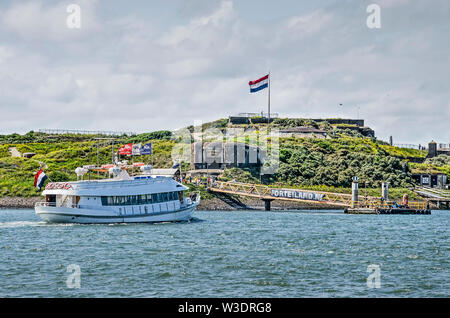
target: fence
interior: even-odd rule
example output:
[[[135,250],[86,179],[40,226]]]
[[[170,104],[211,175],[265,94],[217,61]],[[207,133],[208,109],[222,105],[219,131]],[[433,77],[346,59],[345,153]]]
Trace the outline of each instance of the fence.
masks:
[[[93,135],[114,136],[120,136],[124,135],[129,136],[133,136],[137,134],[135,132],[119,131],[94,131],[84,130],[62,129],[39,129],[38,131],[39,133],[52,134],[68,134],[89,135]]]
[[[240,113],[235,117],[249,117],[247,118],[256,117],[268,117],[268,113],[264,112],[259,112],[261,113]],[[270,113],[270,117],[273,118],[278,118],[279,114],[277,113]]]
[[[401,148],[415,149],[420,150],[426,150],[427,148],[425,146],[418,144],[419,145],[413,144],[393,144],[393,146]]]

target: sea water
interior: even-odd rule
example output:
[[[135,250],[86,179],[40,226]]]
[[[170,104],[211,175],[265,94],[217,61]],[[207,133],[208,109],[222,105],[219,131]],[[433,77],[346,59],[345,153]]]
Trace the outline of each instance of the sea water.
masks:
[[[450,211],[432,211],[432,215],[348,215],[338,211],[292,211],[288,212],[238,211],[234,212],[196,211],[194,221],[186,223],[88,225],[64,224],[48,224],[40,220],[33,210],[2,209],[0,213],[0,297],[450,297],[449,239]]]

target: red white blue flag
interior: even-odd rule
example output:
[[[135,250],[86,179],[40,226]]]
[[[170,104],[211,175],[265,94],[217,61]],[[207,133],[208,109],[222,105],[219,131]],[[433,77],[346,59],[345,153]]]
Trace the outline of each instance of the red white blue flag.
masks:
[[[250,93],[254,93],[268,87],[269,75],[267,75],[263,77],[254,81],[250,81],[249,83],[250,89]]]
[[[40,190],[42,187],[44,183],[47,178],[46,174],[40,169],[36,175],[35,176],[34,187],[35,187]]]

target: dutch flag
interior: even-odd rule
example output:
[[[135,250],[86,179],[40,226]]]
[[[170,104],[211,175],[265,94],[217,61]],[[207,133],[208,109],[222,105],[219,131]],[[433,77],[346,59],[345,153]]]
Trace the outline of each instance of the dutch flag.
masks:
[[[269,75],[267,75],[255,81],[251,81],[249,82],[250,88],[250,93],[254,93],[259,91],[268,87],[269,79]]]
[[[34,187],[35,187],[40,190],[42,187],[44,183],[47,178],[46,174],[40,169],[36,175],[35,176]]]

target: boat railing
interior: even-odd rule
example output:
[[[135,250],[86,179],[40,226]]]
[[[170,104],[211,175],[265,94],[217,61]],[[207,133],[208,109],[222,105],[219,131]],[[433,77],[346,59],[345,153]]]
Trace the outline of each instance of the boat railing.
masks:
[[[92,205],[68,204],[56,205],[56,203],[54,202],[36,202],[34,207],[57,207],[70,208],[83,209],[87,209],[104,210],[111,211],[110,207],[101,206],[97,205]]]
[[[54,202],[36,202],[35,205],[35,207],[48,206],[52,207],[56,207],[56,203]]]
[[[424,210],[428,208],[428,206],[427,202],[421,201],[410,201],[405,205],[400,204],[402,203],[398,203],[395,201],[382,201],[382,202],[378,200],[368,200],[366,201],[360,201],[355,204],[356,209],[357,208],[382,209],[403,208],[407,208],[411,209]]]
[[[155,178],[150,179],[143,179],[125,180],[121,180],[105,182],[100,180],[82,181],[71,185],[76,185],[76,189],[90,189],[102,187],[108,188],[130,186],[135,186],[153,184],[157,184],[167,182],[167,180],[163,179]]]

